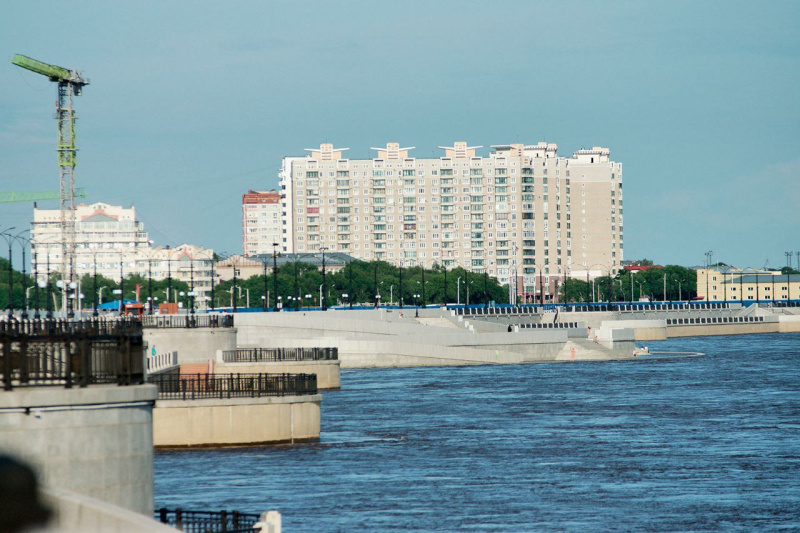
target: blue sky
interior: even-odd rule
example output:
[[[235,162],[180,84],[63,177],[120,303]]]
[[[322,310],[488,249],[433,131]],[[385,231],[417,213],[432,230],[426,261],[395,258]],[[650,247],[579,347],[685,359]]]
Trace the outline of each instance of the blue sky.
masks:
[[[350,158],[370,157],[369,147],[396,140],[422,158],[441,153],[435,147],[461,140],[477,145],[546,141],[558,143],[561,156],[591,145],[609,146],[613,159],[623,163],[625,188],[625,259],[649,258],[661,263],[698,265],[710,249],[716,258],[740,266],[785,265],[784,251],[800,251],[800,46],[800,2],[563,2],[284,2],[242,1],[34,2],[10,0],[0,21],[0,191],[58,189],[55,152],[54,84],[8,63],[15,52],[84,72],[92,83],[75,103],[79,112],[77,184],[89,190],[89,200],[135,206],[153,240],[160,244],[196,243],[229,252],[241,251],[241,194],[247,190],[275,188],[281,158],[328,141],[351,149]],[[0,204],[0,228],[28,226],[33,208],[29,204]]]

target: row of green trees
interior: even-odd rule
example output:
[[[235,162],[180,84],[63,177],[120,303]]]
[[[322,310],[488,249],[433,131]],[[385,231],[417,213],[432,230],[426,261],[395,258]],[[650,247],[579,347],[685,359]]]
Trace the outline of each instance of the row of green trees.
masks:
[[[647,298],[653,301],[667,301],[690,300],[696,296],[696,270],[675,265],[668,265],[664,267],[655,267],[636,272],[621,271],[615,276],[600,276],[588,282],[586,280],[570,279],[561,284],[559,291],[560,300],[572,302],[607,302],[638,301],[642,298]]]
[[[327,306],[347,304],[374,305],[380,294],[380,304],[407,305],[454,302],[476,304],[508,302],[508,288],[489,276],[468,271],[461,267],[447,270],[438,265],[423,271],[422,267],[400,268],[383,261],[354,261],[336,272],[326,271],[325,300]],[[559,302],[637,301],[641,298],[669,301],[688,300],[696,296],[696,275],[693,269],[670,265],[632,273],[625,270],[612,277],[602,276],[591,280],[569,279],[559,285]],[[258,275],[243,279],[229,280],[216,285],[213,307],[245,306],[262,307],[268,296],[267,306],[272,308],[279,300],[285,307],[318,306],[323,273],[314,265],[298,262],[278,266],[277,285],[271,266],[266,276]],[[181,302],[186,309],[190,307],[189,284],[176,279],[171,280],[172,294],[167,298],[168,280],[150,280],[140,275],[130,275],[122,282],[123,298],[136,300],[136,288],[138,284],[140,301],[145,301],[150,294],[160,302]],[[114,291],[120,289],[120,283],[101,276],[84,275],[80,281],[80,292],[84,295],[82,308],[90,308],[96,303],[120,299]],[[45,309],[47,305],[47,292],[45,288],[35,288],[33,277],[27,274],[23,279],[28,294],[27,307]],[[8,305],[8,261],[0,258],[0,305],[4,310]],[[16,270],[12,272],[13,302],[15,309],[22,309],[24,297],[22,274]],[[55,287],[60,275],[54,272],[51,276],[51,308],[60,308],[61,291]],[[202,302],[196,301],[196,307],[202,307]]]
[[[84,275],[80,280],[79,288],[74,289],[76,294],[83,294],[82,308],[90,308],[97,304],[119,299],[120,295],[114,292],[122,289],[124,299],[136,301],[136,286],[140,288],[139,294],[142,301],[146,301],[149,287],[154,299],[158,298],[158,302],[167,302],[166,292],[170,280],[152,280],[149,284],[147,278],[137,275],[132,275],[125,278],[122,284],[98,274],[96,279],[91,275]],[[36,284],[33,276],[12,270],[12,301],[14,309],[22,309],[24,305],[29,309],[38,308],[44,310],[48,308],[48,291],[46,282]],[[0,258],[0,309],[7,309],[9,300],[8,260]],[[184,307],[190,306],[189,284],[174,278],[171,283],[173,294],[169,301],[183,302]],[[50,272],[50,309],[60,309],[61,305],[62,292],[57,286],[60,279],[60,272]]]
[[[420,267],[400,268],[383,261],[364,262],[354,260],[344,268],[335,272],[326,269],[325,300],[327,306],[350,304],[359,305],[374,305],[379,294],[381,305],[392,303],[410,306],[444,302],[479,303],[491,302],[504,303],[508,302],[508,289],[490,277],[470,272],[462,268],[448,269],[438,266],[424,270]],[[277,270],[277,294],[284,307],[318,306],[323,273],[314,265],[298,262],[280,265]],[[263,307],[265,296],[269,298],[268,306],[273,307],[276,302],[274,270],[269,266],[266,279],[263,274],[236,280],[236,289],[232,290],[235,281],[229,279],[215,288],[215,307],[242,306],[246,305],[248,292],[251,307]]]

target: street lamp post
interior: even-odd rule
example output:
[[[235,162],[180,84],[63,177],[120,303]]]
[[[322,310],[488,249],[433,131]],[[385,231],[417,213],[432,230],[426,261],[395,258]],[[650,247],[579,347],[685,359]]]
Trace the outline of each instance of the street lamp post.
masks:
[[[425,268],[424,263],[420,263],[420,264],[422,268],[422,306],[425,308],[426,304],[425,275]]]
[[[193,257],[190,257],[190,314],[193,315],[195,314],[195,296],[194,275],[194,271],[193,264],[194,262]]]
[[[34,280],[34,298],[35,304],[34,319],[39,319],[40,317],[39,291],[39,287],[37,259],[38,251],[35,246],[32,240],[31,243],[31,254],[32,268]]]
[[[402,259],[399,263],[399,308],[403,310],[403,262]]]
[[[216,261],[214,256],[212,253],[211,260],[211,284],[210,291],[211,307],[211,311],[214,311],[215,307],[215,300],[214,302],[215,294],[215,267]]]
[[[280,244],[276,242],[272,242],[273,252],[273,290],[277,297],[278,292],[277,265],[277,254],[278,256],[277,248]],[[279,311],[276,301],[276,305],[274,310],[275,312]],[[266,271],[265,273],[265,285],[266,283]]]
[[[8,319],[11,320],[13,315],[13,273],[12,250],[12,245],[14,236],[9,233],[7,233],[16,228],[13,227],[0,234],[6,241],[8,245],[8,259],[9,263],[8,278],[8,294],[9,296],[7,309]]]
[[[46,246],[47,256],[47,265],[46,294],[46,319],[53,319],[53,312],[51,306],[52,301],[51,296],[51,281],[50,258],[50,254],[49,252],[50,248]]]
[[[488,268],[484,267],[484,308],[488,308],[489,304],[488,293]]]
[[[267,269],[267,261],[265,258],[262,263],[263,269],[263,276],[264,280],[263,291],[263,295],[261,296],[262,302],[262,311],[266,312],[270,303],[267,300],[268,292]]]
[[[235,263],[232,255],[230,258],[231,264],[233,271],[233,278],[232,290],[233,288],[232,297],[232,312],[235,313],[237,312],[237,307],[238,299],[234,296],[236,287],[236,283],[237,279],[236,280],[237,271]]]
[[[123,271],[124,261],[124,256],[122,252],[120,254],[120,297],[119,312],[119,316],[124,316],[124,275]]]
[[[294,307],[296,312],[299,308],[300,300],[300,294],[298,286],[298,259],[295,255],[294,266]]]
[[[413,296],[414,298],[416,310],[415,308],[415,317],[418,318],[419,316],[419,299],[420,295],[416,293]]]
[[[353,288],[352,283],[353,285],[352,268],[352,261],[350,261],[348,267],[349,265],[349,287],[348,298],[349,308],[352,310],[353,303],[352,302]]]
[[[373,294],[375,294],[375,298],[374,307],[377,309],[379,306],[379,294],[377,278],[378,270],[378,263],[376,260],[374,267],[374,290]]]
[[[168,286],[167,289],[167,303],[170,303],[170,301],[172,290],[171,266],[171,255],[170,246],[166,244],[167,264],[168,268],[167,281]]]
[[[444,269],[444,303],[445,307],[447,307],[448,301],[448,296],[447,292],[448,288],[447,279],[447,265],[442,260],[442,264]]]
[[[320,303],[322,312],[327,310],[326,303],[324,297],[326,286],[326,274],[325,251],[328,249],[324,246],[319,248],[322,254],[322,283],[320,293]]]
[[[22,255],[22,278],[23,300],[22,319],[24,320],[28,318],[28,300],[26,282],[26,278],[25,249],[27,244],[30,244],[31,240],[21,236],[24,231],[23,231],[14,238],[20,242]]]
[[[97,318],[99,316],[98,307],[97,282],[97,266],[96,251],[93,255],[93,299],[93,317]]]
[[[457,305],[460,305],[460,288],[461,276],[457,277]]]
[[[152,286],[152,257],[148,257],[148,314],[151,315],[153,314],[153,309]],[[95,281],[95,289],[97,288]],[[96,264],[95,266],[95,273],[96,271]]]

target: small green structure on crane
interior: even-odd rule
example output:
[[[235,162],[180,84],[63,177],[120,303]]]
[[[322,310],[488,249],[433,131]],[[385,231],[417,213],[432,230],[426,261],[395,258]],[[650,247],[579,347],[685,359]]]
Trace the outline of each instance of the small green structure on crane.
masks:
[[[89,80],[83,77],[80,72],[45,63],[17,53],[10,63],[47,77],[57,84],[57,98],[56,118],[58,125],[58,136],[57,149],[60,174],[60,218],[62,233],[62,277],[64,289],[64,310],[72,314],[72,309],[67,309],[68,298],[66,292],[75,277],[75,201],[76,195],[74,173],[76,162],[75,124],[76,116],[73,106],[73,97],[81,95],[84,86],[89,84]]]

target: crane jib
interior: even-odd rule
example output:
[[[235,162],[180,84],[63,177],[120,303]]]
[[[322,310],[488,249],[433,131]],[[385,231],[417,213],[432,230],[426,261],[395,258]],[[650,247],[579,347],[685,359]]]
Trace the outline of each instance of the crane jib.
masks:
[[[79,85],[85,85],[90,82],[83,78],[75,71],[42,62],[20,54],[16,54],[12,59],[11,63],[15,65],[48,77],[51,81],[58,82],[67,82]]]

